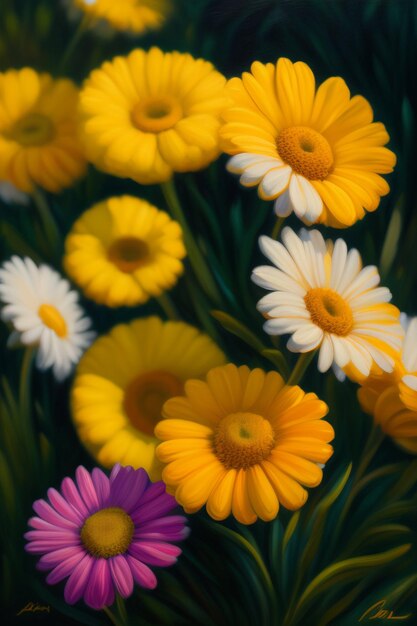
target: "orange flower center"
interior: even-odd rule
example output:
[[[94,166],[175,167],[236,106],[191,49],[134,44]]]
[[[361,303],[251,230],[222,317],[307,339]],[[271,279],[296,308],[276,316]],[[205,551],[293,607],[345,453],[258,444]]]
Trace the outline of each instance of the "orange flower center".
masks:
[[[157,96],[136,104],[131,114],[131,118],[134,125],[140,130],[151,133],[158,133],[171,128],[182,118],[183,114],[182,108],[175,98],[168,96],[159,97]]]
[[[352,311],[348,303],[335,291],[329,288],[313,288],[306,293],[304,300],[308,311],[309,311],[312,321],[324,331],[338,335],[345,336],[349,334],[353,325],[353,318]]]
[[[277,149],[280,157],[286,163],[297,173],[310,180],[322,180],[326,178],[332,169],[333,163],[333,154],[330,145],[323,135],[310,128],[301,126],[294,126],[285,129],[280,132],[276,141]]]
[[[44,115],[36,113],[30,113],[18,121],[13,128],[10,134],[10,138],[24,146],[38,146],[48,143],[52,138],[54,134],[54,128],[50,119]]]
[[[98,558],[110,558],[119,554],[123,554],[128,548],[131,542],[134,530],[134,525],[130,516],[122,509],[118,507],[109,507],[98,511],[86,519],[80,533],[81,541],[90,554]]]
[[[65,320],[61,314],[54,306],[46,304],[42,304],[38,310],[38,315],[42,322],[49,328],[55,332],[58,337],[63,338],[67,336],[68,332],[67,325]]]
[[[134,237],[121,237],[113,242],[108,251],[108,259],[124,273],[131,273],[148,262],[150,255],[149,248],[146,242]]]
[[[132,380],[126,388],[124,399],[124,409],[130,421],[134,427],[143,433],[153,436],[154,428],[157,423],[162,418],[162,408],[164,403],[171,397],[182,395],[183,391],[183,382],[173,374],[165,371],[154,371],[141,374]]]
[[[214,446],[215,454],[227,469],[246,469],[253,465],[257,464],[269,456],[275,441],[273,429],[269,421],[261,416],[250,412],[237,412],[229,415],[221,420],[214,436]]]

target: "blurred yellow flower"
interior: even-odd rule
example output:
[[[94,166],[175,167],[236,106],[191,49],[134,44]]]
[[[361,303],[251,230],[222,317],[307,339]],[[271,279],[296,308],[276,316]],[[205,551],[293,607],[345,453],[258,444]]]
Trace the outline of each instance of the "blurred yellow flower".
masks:
[[[95,205],[87,211],[76,221],[66,239],[66,252],[64,258],[64,267],[69,276],[82,288],[86,296],[101,304],[114,307],[121,306],[132,306],[146,302],[149,298],[156,296],[173,287],[183,270],[182,259],[186,253],[182,238],[181,227],[166,214],[144,200],[129,196],[111,198]]]
[[[221,131],[224,152],[234,155],[228,164],[229,171],[240,175],[240,183],[249,187],[258,185],[258,193],[263,200],[275,200],[274,209],[278,216],[287,217],[292,211],[307,224],[320,222],[333,227],[344,228],[363,218],[366,211],[374,211],[379,205],[380,197],[388,193],[390,187],[379,174],[386,174],[392,171],[396,161],[394,153],[383,147],[390,139],[383,124],[373,122],[373,111],[367,100],[359,95],[352,97],[344,80],[339,77],[329,78],[316,89],[314,76],[309,66],[302,62],[293,63],[285,58],[280,58],[276,64],[255,62],[251,65],[251,73],[245,72],[241,78],[232,78],[228,84],[228,92],[234,104],[224,112],[225,123]]]
[[[9,70],[0,74],[0,179],[9,181],[19,190],[29,193],[37,186],[54,193],[72,185],[74,181],[85,173],[86,163],[82,148],[78,140],[76,127],[77,115],[78,89],[69,79],[53,79],[49,74],[39,74],[29,67],[18,70]]]
[[[110,469],[116,462],[136,468],[142,467],[150,474],[151,480],[160,480],[161,466],[155,456],[156,439],[153,433],[155,424],[161,419],[161,408],[166,399],[182,393],[184,382],[189,378],[203,377],[209,369],[226,361],[224,354],[210,338],[195,328],[183,322],[165,322],[154,316],[114,327],[110,333],[97,339],[81,360],[78,366],[71,397],[73,419],[81,441],[99,463]]]
[[[126,57],[117,57],[91,73],[85,84],[80,96],[81,133],[89,159],[101,170],[122,177],[129,177],[142,184],[160,183],[169,180],[174,172],[185,172],[204,168],[219,155],[219,140],[220,114],[226,103],[224,91],[225,79],[209,62],[179,52],[165,53],[154,47],[148,52],[136,49]]]
[[[98,20],[103,19],[107,21],[113,28],[123,31],[129,31],[137,34],[141,34],[149,30],[160,28],[168,17],[172,9],[171,0],[75,0],[75,5],[90,17]]]
[[[402,348],[394,370],[391,374],[382,373],[373,375],[364,381],[358,392],[359,401],[364,411],[374,416],[375,421],[387,435],[391,436],[399,446],[412,453],[417,454],[417,317],[409,319],[402,314],[401,319],[405,332],[405,336]]]
[[[205,504],[209,515],[216,520],[223,520],[231,514],[242,524],[252,524],[258,517],[268,522],[276,517],[280,504],[291,510],[299,509],[307,500],[307,492],[302,486],[315,487],[322,481],[322,470],[318,464],[326,463],[334,451],[328,443],[335,435],[330,423],[321,419],[329,408],[312,393],[305,394],[299,386],[286,386],[280,374],[229,364],[212,369],[207,375],[205,382],[190,379],[185,385],[185,397],[172,398],[163,405],[163,419],[155,428],[155,435],[164,442],[157,447],[157,457],[167,465],[163,471],[163,479],[173,491],[177,500],[188,513],[196,512]]]

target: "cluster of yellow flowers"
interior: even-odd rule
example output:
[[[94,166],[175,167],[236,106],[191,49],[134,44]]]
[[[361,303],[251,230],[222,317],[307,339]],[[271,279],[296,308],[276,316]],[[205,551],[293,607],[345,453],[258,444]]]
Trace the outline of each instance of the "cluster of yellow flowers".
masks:
[[[103,172],[145,185],[168,182],[176,172],[200,171],[224,152],[231,155],[227,167],[245,187],[257,187],[260,198],[274,201],[274,213],[282,219],[292,212],[307,225],[322,224],[344,229],[376,209],[389,188],[381,174],[392,172],[396,156],[384,145],[390,140],[383,124],[374,122],[372,108],[362,96],[352,96],[343,78],[331,77],[316,88],[314,75],[307,64],[282,58],[275,64],[254,62],[250,71],[228,81],[208,62],[180,52],[166,53],[156,47],[117,57],[91,72],[79,93],[74,83],[25,68],[0,73],[0,179],[31,195],[39,187],[56,194],[85,174],[87,160]],[[280,374],[232,364],[210,338],[184,322],[148,317],[119,325],[95,341],[78,363],[71,399],[74,422],[81,441],[102,466],[111,467],[116,463],[145,468],[154,480],[162,477],[187,512],[195,512],[206,504],[208,513],[218,521],[232,514],[243,524],[275,518],[280,504],[294,511],[307,501],[306,488],[320,484],[323,466],[332,454],[333,428],[323,419],[329,408],[316,395],[284,382]],[[253,281],[270,292],[257,305],[266,319],[264,330],[272,335],[289,334],[288,350],[303,353],[319,351],[318,370],[325,372],[332,364],[360,383],[359,401],[386,433],[409,451],[417,454],[417,320],[408,321],[405,337],[388,289],[380,287],[377,267],[362,267],[361,256],[341,239],[327,242],[317,230],[295,232],[285,227],[281,242],[261,236],[260,248],[273,265],[254,268]],[[135,306],[172,288],[184,270],[182,260],[186,254],[181,225],[143,199],[123,195],[99,202],[82,214],[67,236],[63,264],[67,273],[89,299],[110,307]],[[169,3],[161,0],[155,13],[142,1],[142,14],[134,13],[133,3],[77,0],[76,4],[92,17],[104,17],[117,27],[137,31],[160,24],[169,11]],[[2,317],[13,321],[23,343],[33,343],[35,335],[29,322],[16,321],[11,278],[24,269],[17,262],[0,273],[0,295],[6,304]],[[68,321],[57,303],[41,301],[33,315],[59,339],[68,342]],[[35,269],[26,262],[27,281]]]

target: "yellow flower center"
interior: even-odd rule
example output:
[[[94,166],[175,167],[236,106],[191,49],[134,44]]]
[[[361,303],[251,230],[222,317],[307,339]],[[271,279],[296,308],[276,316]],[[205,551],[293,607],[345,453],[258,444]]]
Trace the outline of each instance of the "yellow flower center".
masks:
[[[10,134],[11,138],[24,146],[38,146],[48,143],[52,138],[54,134],[54,128],[50,119],[44,115],[36,113],[30,113],[17,122]]]
[[[146,264],[150,256],[149,248],[146,242],[134,237],[122,237],[113,242],[108,251],[108,259],[119,268],[118,269],[125,273],[130,273],[142,266]]]
[[[154,133],[158,133],[171,128],[182,118],[183,114],[182,108],[175,98],[168,96],[159,97],[157,96],[139,103],[135,106],[132,112],[131,117],[133,124],[139,129],[145,132]]]
[[[130,516],[122,509],[118,507],[109,507],[98,511],[86,519],[80,533],[81,541],[90,554],[98,558],[108,558],[125,553],[131,542],[134,530],[134,525]]]
[[[42,322],[49,328],[55,332],[57,336],[61,338],[65,338],[68,332],[67,325],[65,320],[61,314],[54,306],[46,304],[42,304],[38,310],[38,315]]]
[[[335,291],[329,288],[313,288],[307,292],[304,298],[305,303],[313,322],[323,330],[330,333],[345,336],[349,334],[353,325],[353,318],[352,311],[348,303]]]
[[[319,133],[311,128],[300,126],[294,126],[282,130],[278,136],[276,143],[279,155],[283,161],[289,165],[297,173],[311,180],[322,180],[326,178],[332,169],[333,163],[333,154],[330,146],[327,140]]]
[[[154,427],[161,418],[162,414],[162,408],[165,401],[172,397],[181,395],[183,391],[183,382],[174,375],[168,372],[158,370],[141,374],[130,382],[125,391],[124,402],[124,409],[132,425],[141,432],[152,436],[154,431]]]
[[[246,412],[237,412],[229,415],[221,420],[214,436],[214,446],[215,454],[227,469],[246,469],[253,465],[258,464],[270,454],[275,441],[272,426],[268,420],[257,414]]]

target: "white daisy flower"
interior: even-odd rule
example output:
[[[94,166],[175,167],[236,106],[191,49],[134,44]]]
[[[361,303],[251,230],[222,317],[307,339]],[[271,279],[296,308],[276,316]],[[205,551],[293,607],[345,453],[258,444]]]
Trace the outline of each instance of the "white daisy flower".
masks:
[[[46,265],[37,266],[31,259],[14,256],[0,268],[0,299],[4,305],[1,316],[4,321],[11,322],[14,328],[9,340],[9,345],[18,343],[38,347],[36,364],[39,369],[45,370],[51,367],[57,380],[62,380],[67,377],[95,336],[90,330],[91,322],[78,304],[78,294],[70,288],[70,284],[55,271]]]
[[[288,226],[282,230],[283,244],[265,236],[260,237],[260,248],[264,254],[276,267],[264,266],[253,269],[252,280],[258,285],[273,292],[260,299],[257,307],[268,319],[264,326],[265,331],[272,335],[292,334],[286,346],[290,351],[303,353],[319,349],[318,370],[326,372],[334,363],[342,369],[351,363],[363,376],[368,376],[374,361],[383,371],[392,372],[395,353],[401,348],[403,333],[399,320],[399,311],[389,303],[392,294],[386,287],[377,287],[380,281],[377,268],[373,266],[362,267],[361,257],[356,249],[348,250],[345,242],[339,238],[334,244],[329,240],[325,241],[318,230],[307,231],[303,229],[298,236]]]

